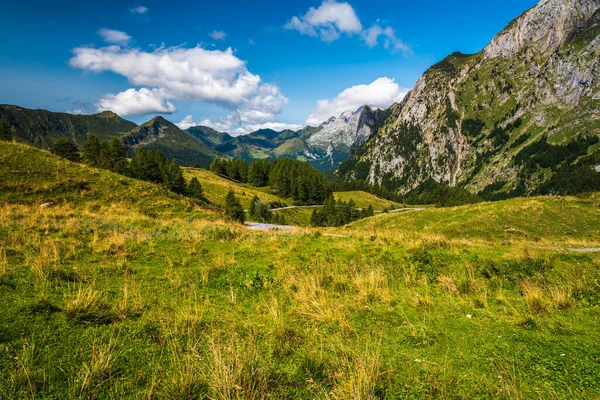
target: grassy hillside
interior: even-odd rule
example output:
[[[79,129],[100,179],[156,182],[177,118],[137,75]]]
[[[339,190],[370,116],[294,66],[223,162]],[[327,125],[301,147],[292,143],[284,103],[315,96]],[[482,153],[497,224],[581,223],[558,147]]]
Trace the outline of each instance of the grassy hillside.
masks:
[[[438,235],[448,239],[463,239],[474,242],[508,245],[517,243],[583,246],[600,246],[600,195],[596,194],[577,198],[573,197],[539,197],[528,199],[515,199],[491,203],[483,203],[467,206],[448,208],[428,208],[423,211],[410,211],[384,215],[356,222],[345,229],[358,231],[356,232],[375,231],[384,236],[410,236],[419,238],[428,235]]]
[[[303,398],[332,399],[419,398],[515,398],[596,399],[600,394],[598,310],[600,303],[600,254],[558,251],[545,245],[599,243],[598,198],[540,198],[398,215],[383,215],[339,229],[301,230],[290,233],[259,233],[216,220],[214,215],[187,199],[164,193],[160,187],[62,161],[45,152],[13,144],[0,145],[0,398]],[[203,183],[208,197],[216,179],[206,175]],[[519,246],[513,245],[510,228],[516,228]],[[203,170],[187,170],[185,174],[203,176]],[[42,209],[38,203],[50,200],[56,204]],[[479,234],[491,229],[488,238]],[[549,239],[539,238],[547,230]]]
[[[108,111],[92,115],[76,115],[65,113],[56,113],[43,110],[34,110],[11,105],[0,105],[0,119],[6,122],[11,128],[13,135],[17,141],[47,149],[52,148],[54,142],[60,139],[71,139],[80,145],[85,142],[89,133],[96,134],[102,141],[108,141],[111,137],[116,136],[134,129],[137,125],[120,117],[114,113]]]
[[[232,189],[241,202],[243,206],[247,209],[252,198],[256,195],[263,202],[269,203],[278,201],[284,203],[286,200],[279,197],[268,192],[268,188],[256,188],[247,184],[237,183],[225,178],[223,178],[205,169],[193,168],[183,168],[185,180],[188,180],[195,176],[199,181],[203,187],[206,199],[217,205],[224,206],[226,196],[229,190]]]
[[[355,202],[357,207],[362,208],[368,208],[370,204],[376,211],[383,211],[384,209],[393,207],[396,208],[402,207],[402,205],[390,201],[376,196],[367,192],[361,191],[351,191],[347,192],[338,192],[334,193],[334,198],[337,200],[341,200],[346,202],[351,199]]]
[[[129,209],[131,213],[140,213],[152,216],[158,213],[172,215],[192,215],[206,217],[214,213],[201,207],[201,203],[169,192],[157,185],[68,161],[57,157],[49,152],[35,149],[30,146],[0,141],[0,202],[32,205],[34,208],[46,203],[52,203],[52,206],[67,205],[71,208],[84,209],[95,213],[106,212],[114,207]]]

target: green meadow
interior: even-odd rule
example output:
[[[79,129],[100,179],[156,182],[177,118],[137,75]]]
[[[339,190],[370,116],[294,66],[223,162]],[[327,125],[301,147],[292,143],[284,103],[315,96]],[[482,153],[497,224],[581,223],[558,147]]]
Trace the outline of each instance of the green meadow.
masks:
[[[266,201],[286,201],[264,190],[237,184],[200,169],[185,169],[185,178],[198,177],[208,203],[167,192],[160,186],[59,159],[48,152],[0,141],[0,399],[126,398],[187,399],[429,399],[433,398],[566,399],[597,399],[600,395],[600,252],[600,196],[526,198],[451,208],[437,208],[381,214],[338,228],[319,229],[304,227],[284,232],[257,232],[223,220],[221,206],[230,187],[246,206],[254,195]],[[336,196],[351,196],[359,207],[388,208],[389,202],[361,192]]]

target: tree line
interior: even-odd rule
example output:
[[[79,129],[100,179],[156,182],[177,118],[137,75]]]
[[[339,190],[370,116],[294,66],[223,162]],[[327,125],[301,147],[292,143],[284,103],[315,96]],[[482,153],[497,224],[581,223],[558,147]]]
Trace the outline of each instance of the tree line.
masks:
[[[361,210],[357,208],[355,202],[351,199],[347,202],[340,200],[336,201],[331,194],[325,201],[322,207],[315,209],[312,214],[310,222],[312,226],[325,227],[333,227],[342,226],[354,221],[364,218],[370,217],[374,215],[374,211],[372,205],[367,208]]]
[[[183,195],[204,200],[202,186],[196,177],[192,178],[189,183],[184,179],[182,169],[174,159],[169,161],[160,150],[149,150],[142,148],[135,151],[130,161],[127,160],[127,151],[120,137],[113,137],[107,142],[102,142],[95,134],[88,134],[87,140],[83,145],[81,151],[71,139],[62,139],[55,142],[52,150],[54,154],[74,162],[83,162],[89,166],[109,170],[133,178],[161,184],[168,190]]]
[[[209,168],[214,173],[242,183],[248,183],[253,186],[260,187],[270,186],[273,192],[281,197],[294,199],[296,205],[307,205],[322,204],[331,193],[324,174],[308,164],[290,159],[268,160],[256,160],[249,164],[244,160],[237,160],[215,159]]]

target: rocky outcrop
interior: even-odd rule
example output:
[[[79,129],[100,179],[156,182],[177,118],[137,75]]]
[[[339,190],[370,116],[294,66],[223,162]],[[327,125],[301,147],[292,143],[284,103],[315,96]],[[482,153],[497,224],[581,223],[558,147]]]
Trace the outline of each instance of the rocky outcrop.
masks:
[[[530,55],[532,51],[539,55],[548,55],[569,41],[574,33],[587,26],[591,18],[600,7],[600,2],[596,0],[542,0],[537,6],[527,11],[496,36],[484,50],[485,57],[490,58],[501,56],[509,58],[513,57],[526,49]]]

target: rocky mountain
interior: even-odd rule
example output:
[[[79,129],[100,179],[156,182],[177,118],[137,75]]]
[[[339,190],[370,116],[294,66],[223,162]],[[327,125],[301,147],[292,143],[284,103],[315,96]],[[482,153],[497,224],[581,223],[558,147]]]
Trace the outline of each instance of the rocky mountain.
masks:
[[[12,105],[0,105],[0,118],[10,126],[17,141],[29,144],[40,148],[47,149],[51,148],[56,140],[70,138],[78,144],[85,142],[88,133],[94,133],[102,140],[107,140],[113,136],[122,134],[136,128],[136,124],[126,120],[111,112],[104,112],[92,115],[76,115],[65,113],[57,113],[44,110],[28,109]]]
[[[469,55],[454,53],[426,71],[403,101],[387,110],[387,117],[372,136],[335,172],[341,181],[363,181],[405,193],[431,181],[465,188],[471,192],[485,194],[491,197],[559,192],[561,187],[579,186],[582,190],[600,180],[600,145],[598,141],[600,130],[600,0],[544,0],[513,21],[480,53]]]
[[[352,112],[348,111],[343,113],[338,117],[333,117],[321,125],[321,129],[317,132],[309,137],[307,142],[316,153],[324,153],[326,162],[332,167],[348,159],[353,149],[360,147],[372,134],[373,128],[381,124],[385,113],[377,107],[372,107],[365,105]]]
[[[298,131],[286,130],[279,132],[269,129],[264,129],[234,138],[225,133],[218,133],[210,128],[199,126],[186,130],[191,134],[197,137],[210,148],[234,158],[244,159],[251,161],[255,159],[276,158],[286,157],[309,163],[321,170],[328,171],[333,170],[350,156],[352,149],[356,149],[370,137],[375,126],[382,123],[384,119],[385,112],[375,107],[363,106],[357,110],[342,113],[339,117],[333,117],[318,127],[306,127]]]
[[[143,148],[155,150],[159,150],[169,159],[176,159],[180,164],[208,166],[215,157],[221,157],[222,155],[206,146],[201,140],[187,132],[182,130],[174,124],[159,116],[157,116],[127,133],[122,136],[123,141],[127,147],[133,150]]]

